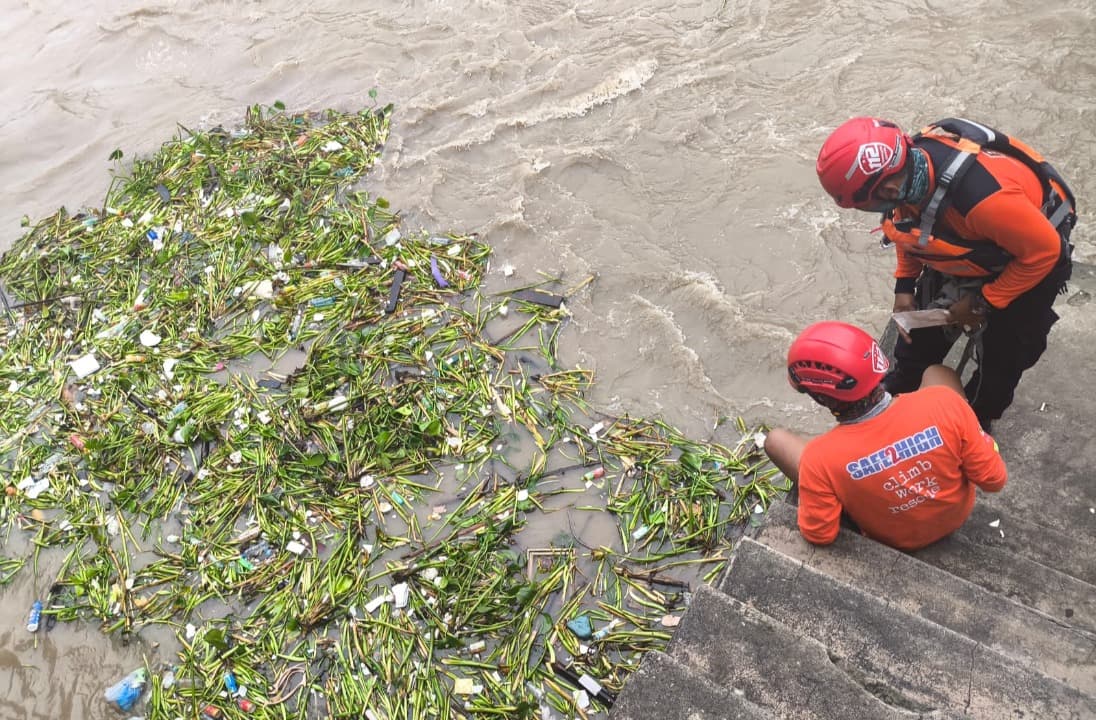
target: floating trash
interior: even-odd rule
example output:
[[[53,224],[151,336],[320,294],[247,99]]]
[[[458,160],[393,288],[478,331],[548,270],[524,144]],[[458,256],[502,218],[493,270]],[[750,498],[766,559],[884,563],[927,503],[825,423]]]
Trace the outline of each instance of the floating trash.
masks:
[[[10,479],[0,500],[0,544],[67,552],[43,609],[47,621],[98,621],[106,633],[137,636],[149,625],[177,628],[176,647],[168,648],[173,682],[151,665],[150,716],[440,718],[485,716],[522,705],[547,717],[575,717],[581,707],[604,711],[646,651],[664,648],[692,583],[710,580],[725,566],[730,525],[748,522],[776,493],[744,423],[736,447],[694,442],[663,423],[591,413],[584,401],[592,373],[560,367],[555,347],[569,316],[563,299],[580,289],[549,282],[485,298],[480,289],[492,250],[473,235],[408,231],[384,198],[361,189],[387,138],[392,109],[293,114],[278,106],[250,108],[240,130],[187,131],[121,172],[102,203],[77,215],[63,210],[34,224],[0,260],[0,281],[23,302],[7,323],[0,375],[0,453]],[[580,531],[592,517],[609,525],[610,535],[585,548]],[[27,557],[0,557],[0,585],[24,570]],[[555,538],[530,532],[551,526]]]

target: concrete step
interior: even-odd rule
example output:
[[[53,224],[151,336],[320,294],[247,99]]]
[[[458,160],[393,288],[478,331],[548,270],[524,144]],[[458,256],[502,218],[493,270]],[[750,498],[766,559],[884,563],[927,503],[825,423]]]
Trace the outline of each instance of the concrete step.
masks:
[[[1086,533],[1058,529],[997,508],[998,496],[981,494],[967,522],[954,534],[971,544],[991,547],[1032,561],[1092,585],[1096,585],[1096,540]]]
[[[774,717],[801,720],[911,720],[915,718],[947,718],[959,716],[922,707],[918,710],[889,704],[865,687],[861,678],[835,663],[823,645],[810,638],[801,636],[767,615],[707,586],[701,586],[694,596],[691,606],[676,631],[667,651],[671,656],[720,685],[744,693],[746,699],[770,712]]]
[[[1062,625],[1096,633],[1096,586],[1089,581],[1096,570],[1096,548],[1086,536],[1071,538],[1060,531],[1007,515],[985,504],[985,496],[980,496],[968,521],[952,535],[928,547],[910,554],[918,559],[977,585],[1039,611]],[[763,526],[754,536],[764,532]]]
[[[965,579],[990,591],[1042,612],[1061,624],[1096,634],[1096,586],[1032,560],[1014,550],[971,539],[968,533],[956,533],[922,550],[911,553],[912,557]]]
[[[833,579],[773,549],[744,537],[736,548],[721,588],[724,592],[763,611],[796,632],[822,643],[848,674],[862,676],[864,687],[878,687],[891,704],[916,710],[939,709],[963,713],[972,718],[1037,718],[1045,720],[1096,718],[1096,699],[1000,654],[964,636],[908,612],[880,598]]]
[[[628,680],[615,702],[609,716],[614,720],[710,720],[773,720],[774,716],[750,702],[740,693],[721,687],[674,659],[658,651],[652,651],[645,655],[639,668]]]
[[[795,506],[780,503],[771,507],[758,541],[834,579],[886,600],[890,605],[957,632],[1088,694],[1096,694],[1096,635],[1079,629],[1063,626],[1044,614],[853,532],[842,530],[836,542],[828,547],[816,547],[804,540],[798,531]]]

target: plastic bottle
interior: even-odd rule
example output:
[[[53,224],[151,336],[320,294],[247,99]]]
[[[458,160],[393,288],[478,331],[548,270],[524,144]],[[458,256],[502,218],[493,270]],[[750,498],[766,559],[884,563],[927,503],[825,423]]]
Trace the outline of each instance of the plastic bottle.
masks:
[[[33,604],[28,617],[28,621],[26,627],[29,632],[34,633],[39,629],[41,615],[43,608],[43,603],[37,599]]]
[[[303,320],[303,312],[298,311],[291,324],[289,331],[289,339],[294,340],[299,334]]]
[[[136,703],[142,695],[147,679],[146,670],[139,667],[124,678],[107,689],[103,694],[106,700],[123,712],[129,711]]]

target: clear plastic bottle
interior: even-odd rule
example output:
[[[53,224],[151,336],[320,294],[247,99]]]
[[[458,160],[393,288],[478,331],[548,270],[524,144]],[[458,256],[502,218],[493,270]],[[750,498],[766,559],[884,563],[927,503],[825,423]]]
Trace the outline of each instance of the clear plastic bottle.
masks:
[[[33,604],[28,617],[28,621],[26,627],[29,632],[34,633],[39,629],[43,604],[40,600],[36,600]]]

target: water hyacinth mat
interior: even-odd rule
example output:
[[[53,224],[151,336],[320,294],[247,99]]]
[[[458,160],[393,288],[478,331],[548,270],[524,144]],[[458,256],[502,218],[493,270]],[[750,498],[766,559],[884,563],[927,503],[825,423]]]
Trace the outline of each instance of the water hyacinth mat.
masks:
[[[689,440],[662,422],[602,415],[583,403],[591,373],[559,367],[555,355],[569,291],[550,281],[542,303],[525,287],[489,295],[480,290],[491,250],[474,236],[405,232],[384,198],[361,189],[386,140],[393,108],[294,114],[279,105],[251,108],[236,130],[182,131],[153,155],[117,168],[102,207],[33,222],[0,262],[5,299],[0,377],[0,464],[6,484],[0,507],[0,583],[7,583],[45,552],[64,555],[44,605],[41,633],[59,622],[100,622],[103,630],[147,645],[141,629],[164,625],[176,647],[148,652],[148,683],[135,710],[151,718],[564,718],[603,713],[646,651],[664,648],[696,582],[710,580],[725,564],[733,529],[764,509],[778,491],[748,428],[739,420],[736,447]]]

